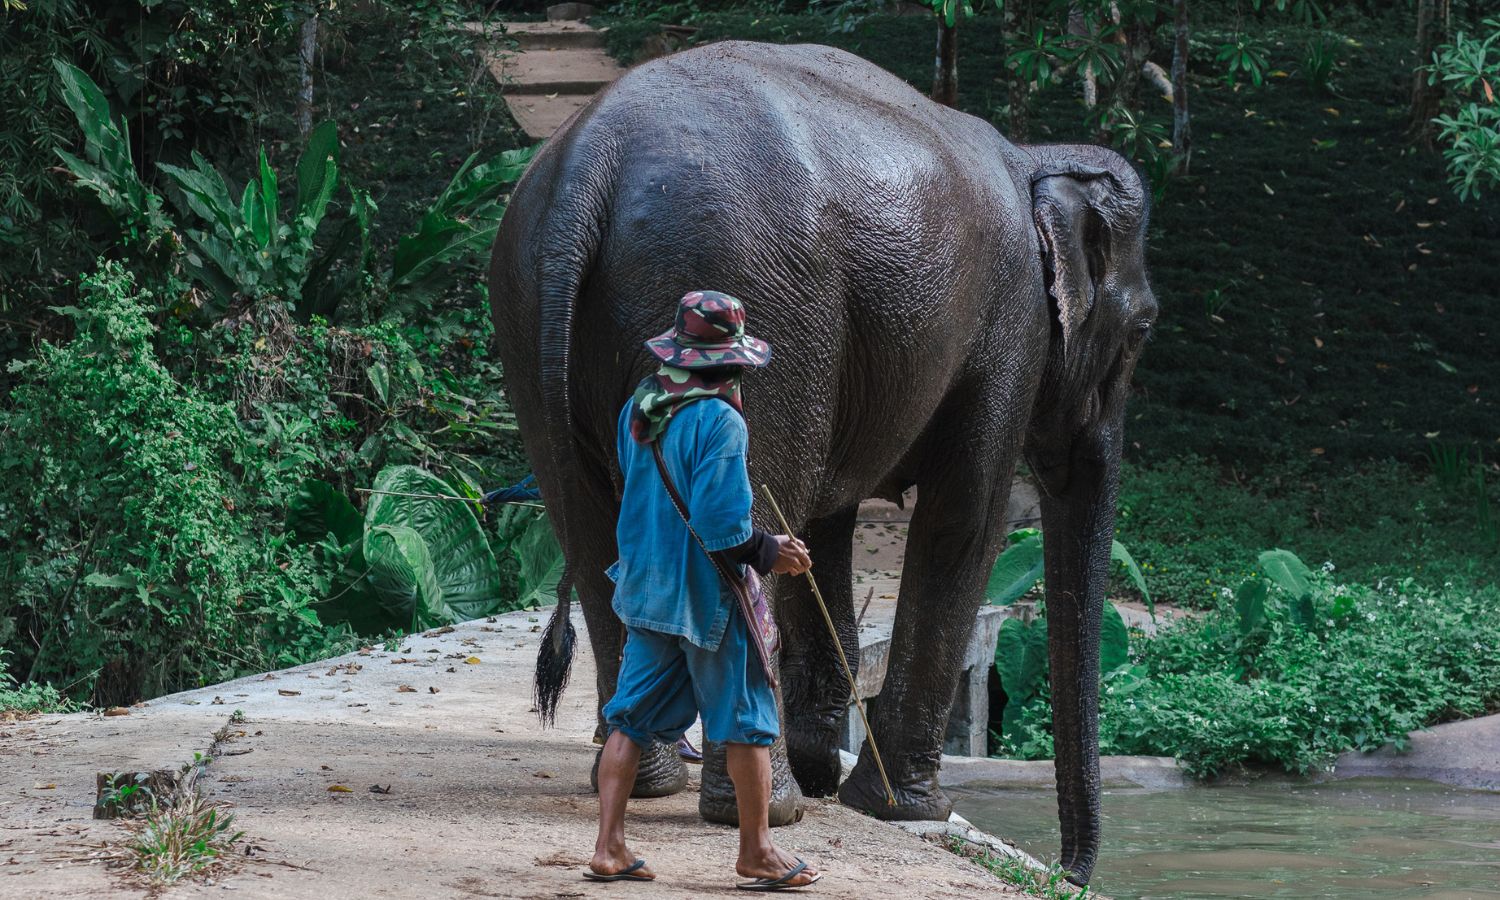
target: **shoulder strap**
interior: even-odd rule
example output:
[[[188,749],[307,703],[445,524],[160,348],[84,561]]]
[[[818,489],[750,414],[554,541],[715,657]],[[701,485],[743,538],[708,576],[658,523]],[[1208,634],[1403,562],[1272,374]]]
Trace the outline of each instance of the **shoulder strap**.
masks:
[[[710,551],[691,524],[689,511],[668,470],[660,446],[661,436],[652,442],[652,450],[662,482],[674,505],[687,528],[702,549],[734,596],[749,630],[752,644],[770,685],[776,690],[779,686],[779,679],[764,637],[757,626],[758,618],[756,608],[743,578],[728,560],[725,553]]]
[[[660,437],[651,444],[658,471],[668,494],[688,530],[715,566],[721,576],[733,581],[733,574],[726,570],[726,566],[720,556],[709,550],[703,540],[692,527],[688,507],[676,487],[666,465],[660,446]]]

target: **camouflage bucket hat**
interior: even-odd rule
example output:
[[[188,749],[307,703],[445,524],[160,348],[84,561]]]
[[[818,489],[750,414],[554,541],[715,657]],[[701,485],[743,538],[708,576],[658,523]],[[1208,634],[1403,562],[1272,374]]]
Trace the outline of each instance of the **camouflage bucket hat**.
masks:
[[[763,341],[745,334],[746,315],[743,304],[737,298],[715,291],[693,291],[680,298],[674,328],[644,343],[654,356],[668,365],[684,369],[700,369],[728,366],[762,367],[771,358],[771,348]]]

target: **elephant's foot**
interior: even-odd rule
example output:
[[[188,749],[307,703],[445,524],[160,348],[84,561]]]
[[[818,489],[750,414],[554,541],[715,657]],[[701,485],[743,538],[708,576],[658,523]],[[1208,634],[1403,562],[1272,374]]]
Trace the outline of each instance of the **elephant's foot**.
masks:
[[[733,783],[727,774],[725,744],[707,741],[702,768],[702,781],[699,805],[700,815],[708,822],[738,826],[738,811]],[[802,794],[787,762],[785,744],[779,739],[771,749],[772,783],[772,794],[770,802],[769,823],[772,828],[799,822],[802,817]]]
[[[892,787],[897,803],[890,805],[880,774],[866,744],[851,775],[839,788],[838,796],[841,803],[879,819],[891,821],[946,821],[952,813],[953,805],[938,785],[936,768],[929,773],[914,773],[904,777],[892,776]]]
[[[673,746],[654,742],[650,747],[642,752],[635,782],[630,796],[637,799],[663,797],[678,793],[686,788],[688,777],[687,768]],[[590,778],[592,789],[598,792],[598,769],[601,752],[595,759]]]
[[[805,795],[815,797],[828,797],[837,791],[842,770],[835,729],[820,722],[806,728],[788,722],[786,737],[787,756],[790,767],[797,783]]]

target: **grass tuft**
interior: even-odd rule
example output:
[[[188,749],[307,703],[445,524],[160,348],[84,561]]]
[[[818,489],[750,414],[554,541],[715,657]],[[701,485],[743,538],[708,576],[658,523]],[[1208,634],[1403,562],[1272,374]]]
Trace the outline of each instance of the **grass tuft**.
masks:
[[[979,865],[1006,883],[1024,889],[1029,896],[1049,900],[1080,900],[1094,895],[1087,886],[1080,888],[1067,881],[1065,874],[1056,864],[1044,871],[1033,869],[1016,857],[1003,856],[981,848],[956,836],[948,836],[946,849]]]

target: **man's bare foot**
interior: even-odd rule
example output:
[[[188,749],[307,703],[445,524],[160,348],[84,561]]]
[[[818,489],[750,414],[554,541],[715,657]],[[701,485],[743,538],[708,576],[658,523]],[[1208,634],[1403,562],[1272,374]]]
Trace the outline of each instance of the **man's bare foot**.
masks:
[[[622,873],[634,866],[638,858],[622,846],[608,850],[596,850],[589,864],[590,871],[601,876],[610,876]],[[656,876],[649,866],[643,865],[629,873],[634,877],[644,880],[653,880]]]
[[[739,875],[746,878],[775,880],[781,878],[799,865],[799,860],[771,843],[754,852],[742,851],[737,863],[736,870]],[[817,868],[808,864],[802,871],[787,881],[787,887],[799,887],[811,884],[816,880],[819,874]]]

